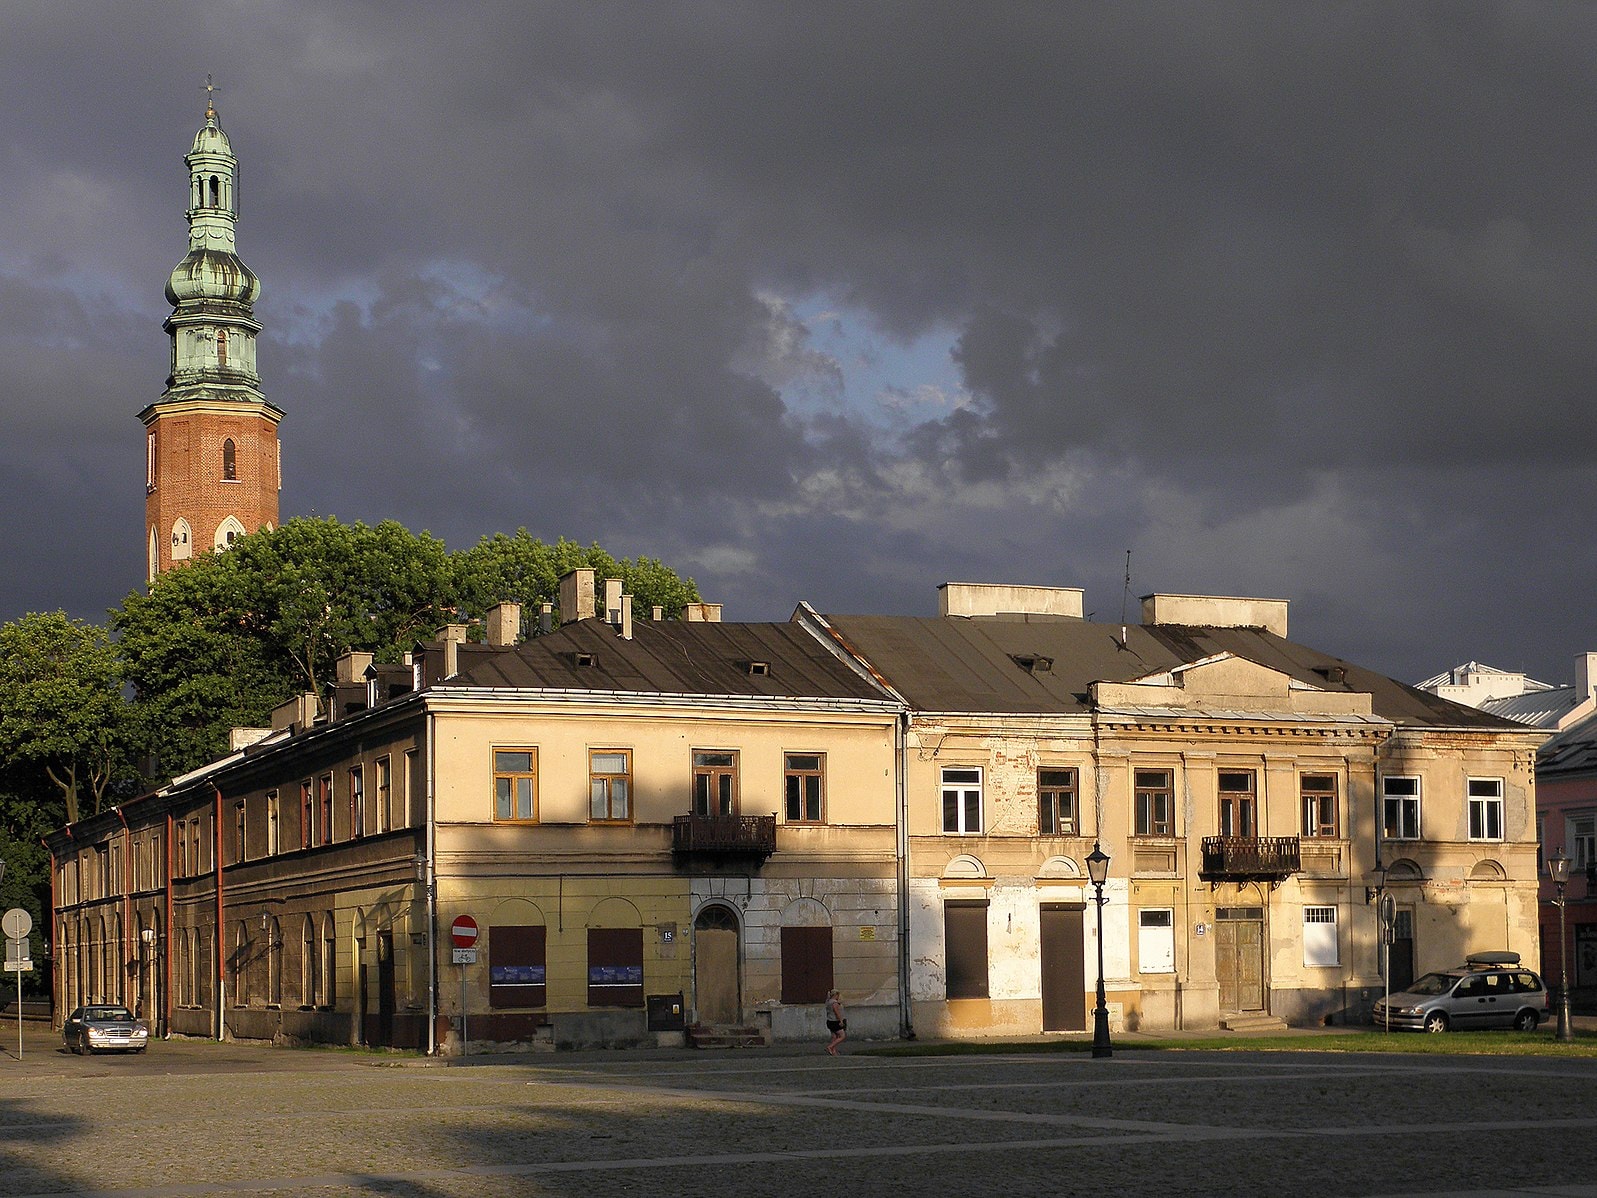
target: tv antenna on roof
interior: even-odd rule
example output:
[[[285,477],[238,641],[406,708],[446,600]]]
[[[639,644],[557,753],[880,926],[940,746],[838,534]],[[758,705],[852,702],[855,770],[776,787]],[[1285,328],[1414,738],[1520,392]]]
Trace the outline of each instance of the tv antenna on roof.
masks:
[[[1131,585],[1131,550],[1127,549],[1123,592],[1121,608],[1121,648],[1126,649],[1128,639],[1127,634],[1126,611]]]

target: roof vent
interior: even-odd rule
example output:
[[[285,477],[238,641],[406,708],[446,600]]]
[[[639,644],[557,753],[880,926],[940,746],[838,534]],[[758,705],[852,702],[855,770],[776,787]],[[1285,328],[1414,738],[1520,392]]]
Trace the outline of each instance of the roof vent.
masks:
[[[592,668],[596,666],[596,659],[594,654],[580,651],[574,651],[565,655],[575,668]]]
[[[769,675],[770,671],[769,662],[752,660],[742,663],[746,672],[749,676],[764,677]]]
[[[1019,666],[1032,674],[1041,674],[1051,672],[1053,665],[1053,659],[1049,657],[1040,655],[1012,655],[1012,660]]]

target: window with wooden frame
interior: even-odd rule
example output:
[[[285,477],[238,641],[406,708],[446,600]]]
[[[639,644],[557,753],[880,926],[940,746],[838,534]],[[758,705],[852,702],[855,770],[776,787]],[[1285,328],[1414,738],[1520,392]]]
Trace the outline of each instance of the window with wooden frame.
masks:
[[[632,821],[632,806],[631,751],[626,749],[590,749],[590,818],[592,822],[625,823]]]
[[[533,748],[494,749],[494,821],[535,823],[538,817],[537,792],[537,750]]]
[[[279,792],[274,789],[266,792],[267,834],[267,855],[274,856],[280,852],[280,825]]]
[[[233,858],[235,862],[243,862],[245,858],[245,844],[246,810],[245,802],[241,800],[234,804],[233,851]]]
[[[1256,774],[1250,770],[1221,770],[1218,775],[1219,809],[1219,830],[1222,837],[1257,838],[1258,830],[1256,790]]]
[[[736,751],[714,750],[695,750],[692,755],[693,773],[693,814],[703,816],[728,816],[738,814],[738,755]]]
[[[300,831],[300,844],[302,849],[311,847],[314,843],[314,822],[313,783],[308,779],[301,782],[300,789],[301,822]]]
[[[1339,833],[1337,778],[1333,775],[1319,774],[1305,774],[1300,776],[1300,790],[1302,806],[1301,836],[1308,838],[1335,838]]]
[[[1134,778],[1135,836],[1172,837],[1175,833],[1172,774],[1167,770],[1135,770]]]
[[[335,836],[333,816],[333,775],[329,773],[323,775],[318,782],[318,842],[325,845],[333,843]]]
[[[816,753],[786,753],[784,757],[784,815],[786,823],[819,823],[823,821],[824,773],[825,755]]]
[[[365,800],[364,775],[364,766],[355,766],[348,771],[348,801],[350,834],[352,838],[359,838],[365,835],[367,816]]]
[[[392,815],[390,807],[391,799],[391,758],[385,755],[376,759],[374,763],[375,781],[375,831],[380,834],[388,831],[391,825]]]
[[[1078,773],[1076,769],[1047,768],[1038,771],[1038,821],[1039,835],[1078,835]]]

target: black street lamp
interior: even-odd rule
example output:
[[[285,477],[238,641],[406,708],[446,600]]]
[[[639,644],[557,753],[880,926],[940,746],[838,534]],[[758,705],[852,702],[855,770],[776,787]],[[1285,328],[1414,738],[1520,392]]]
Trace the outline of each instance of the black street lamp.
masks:
[[[1096,889],[1097,917],[1097,982],[1096,995],[1097,1003],[1094,1013],[1094,1032],[1092,1057],[1112,1057],[1104,978],[1103,907],[1106,901],[1104,886],[1107,879],[1110,857],[1102,851],[1099,843],[1095,840],[1094,849],[1086,860],[1089,876]]]
[[[1570,1019],[1567,965],[1567,933],[1565,909],[1565,891],[1568,881],[1571,861],[1561,847],[1547,862],[1549,873],[1556,888],[1557,896],[1554,901],[1559,910],[1559,928],[1560,988],[1557,1018],[1556,1039],[1567,1042],[1574,1040]]]

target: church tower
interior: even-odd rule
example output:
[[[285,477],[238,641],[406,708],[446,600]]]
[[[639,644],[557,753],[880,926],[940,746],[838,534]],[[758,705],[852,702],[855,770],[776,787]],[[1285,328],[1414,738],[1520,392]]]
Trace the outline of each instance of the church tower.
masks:
[[[264,398],[256,365],[256,339],[261,327],[252,316],[260,282],[236,254],[237,161],[211,100],[187,157],[189,252],[171,274],[164,293],[174,308],[163,326],[170,339],[170,372],[162,398],[139,413],[147,431],[147,558],[149,579],[202,553],[223,550],[245,533],[277,525],[281,464],[276,430],[283,412]]]

